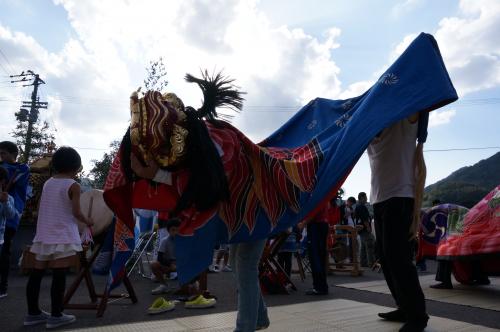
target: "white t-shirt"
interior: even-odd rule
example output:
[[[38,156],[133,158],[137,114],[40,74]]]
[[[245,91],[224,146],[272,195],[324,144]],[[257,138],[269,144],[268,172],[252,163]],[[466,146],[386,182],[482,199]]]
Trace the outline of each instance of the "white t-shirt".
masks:
[[[403,119],[389,128],[385,129],[379,137],[374,138],[367,149],[371,170],[371,194],[370,203],[375,204],[384,201],[393,197],[414,197],[415,174],[414,169],[414,161],[418,123],[411,124],[408,119]]]
[[[346,206],[345,209],[345,217],[347,220],[347,225],[350,226],[354,227],[355,225],[353,218],[354,208],[354,206],[350,207]]]

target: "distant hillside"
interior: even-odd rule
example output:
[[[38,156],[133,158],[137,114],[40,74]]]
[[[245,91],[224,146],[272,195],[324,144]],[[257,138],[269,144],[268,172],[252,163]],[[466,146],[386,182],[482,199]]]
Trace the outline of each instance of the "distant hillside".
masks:
[[[424,206],[430,206],[433,199],[438,199],[444,203],[455,203],[469,208],[474,205],[489,192],[495,187],[500,184],[500,152],[471,166],[464,167],[454,172],[446,178],[426,187],[424,198]]]

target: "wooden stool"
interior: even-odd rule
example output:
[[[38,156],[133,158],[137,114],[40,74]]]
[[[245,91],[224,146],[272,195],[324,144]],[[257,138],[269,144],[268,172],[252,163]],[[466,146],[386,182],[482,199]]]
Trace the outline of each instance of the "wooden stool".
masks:
[[[133,304],[138,302],[137,297],[130,281],[127,275],[124,276],[123,281],[128,294],[123,295],[111,294],[107,284],[102,294],[96,293],[95,285],[92,278],[91,269],[93,263],[101,251],[102,242],[94,247],[94,251],[91,257],[87,259],[88,246],[84,246],[84,250],[79,253],[80,263],[81,268],[75,279],[68,289],[64,297],[63,304],[65,309],[90,310],[97,310],[96,317],[102,317],[107,306],[108,300],[111,298],[130,298]],[[73,296],[84,279],[89,293],[91,303],[81,304],[70,303]]]

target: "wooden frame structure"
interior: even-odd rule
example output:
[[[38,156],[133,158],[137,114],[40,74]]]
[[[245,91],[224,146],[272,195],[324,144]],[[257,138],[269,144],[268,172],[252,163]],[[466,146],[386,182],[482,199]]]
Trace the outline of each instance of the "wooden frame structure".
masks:
[[[97,244],[92,255],[88,260],[86,254],[88,247],[79,253],[80,263],[80,270],[71,285],[68,289],[64,297],[63,304],[65,309],[90,310],[97,310],[96,317],[102,317],[106,309],[109,298],[130,298],[133,304],[138,302],[137,297],[130,281],[127,275],[124,276],[123,283],[128,293],[124,295],[122,294],[110,294],[110,291],[106,284],[103,293],[99,294],[96,291],[95,285],[92,278],[91,268],[93,263],[101,251],[102,244]],[[88,290],[91,303],[69,303],[79,287],[84,279]]]
[[[330,228],[331,234],[335,239],[336,241],[340,240],[344,240],[350,241],[352,245],[350,246],[351,252],[351,258],[352,258],[350,263],[329,263],[329,272],[349,272],[353,276],[361,276],[363,273],[363,269],[361,268],[358,256],[358,240],[357,242],[358,233],[361,228],[361,226],[354,227],[346,225],[336,225]],[[345,231],[348,233],[342,234],[336,234],[337,230]],[[330,249],[330,253],[334,249]]]

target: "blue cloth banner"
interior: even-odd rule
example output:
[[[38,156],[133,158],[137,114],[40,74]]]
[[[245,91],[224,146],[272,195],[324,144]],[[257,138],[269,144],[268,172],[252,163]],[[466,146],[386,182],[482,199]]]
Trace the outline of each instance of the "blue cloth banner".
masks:
[[[370,89],[360,96],[344,100],[314,99],[301,109],[286,123],[258,146],[293,149],[309,144],[313,141],[318,144],[322,155],[316,174],[316,185],[311,192],[301,192],[299,198],[300,208],[297,213],[288,207],[273,228],[267,214],[259,210],[253,232],[244,226],[230,236],[227,227],[217,215],[189,235],[177,235],[176,240],[177,267],[181,284],[187,282],[204,270],[211,263],[214,247],[220,243],[237,243],[266,238],[275,233],[280,232],[318,211],[325,202],[336,195],[336,191],[374,137],[385,128],[418,112],[428,112],[459,99],[447,72],[435,40],[431,35],[422,33],[414,40],[400,57],[387,70]]]

